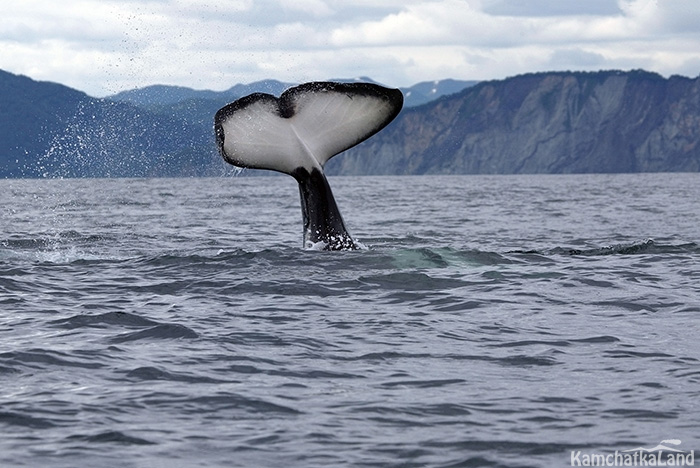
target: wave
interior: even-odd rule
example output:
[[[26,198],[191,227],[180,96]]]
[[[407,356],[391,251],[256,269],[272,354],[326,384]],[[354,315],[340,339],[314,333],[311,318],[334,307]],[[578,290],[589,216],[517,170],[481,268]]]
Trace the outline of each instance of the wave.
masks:
[[[33,429],[44,429],[56,427],[56,424],[47,418],[42,418],[31,416],[16,412],[0,412],[0,423],[1,423],[13,426],[18,426]]]
[[[110,328],[114,327],[127,328],[138,328],[142,330],[124,333],[110,339],[110,342],[115,344],[140,340],[167,339],[194,339],[200,337],[195,331],[181,324],[161,323],[130,313],[117,311],[94,315],[88,314],[82,314],[52,321],[48,324],[60,328],[74,330],[84,328]]]
[[[89,315],[79,314],[64,319],[60,319],[49,322],[49,324],[60,328],[73,329],[87,327],[95,327],[102,328],[106,326],[111,326],[115,325],[127,327],[149,327],[157,325],[157,322],[132,314],[125,312],[109,312],[103,314]]]
[[[433,269],[460,267],[478,267],[554,261],[558,256],[579,257],[620,255],[657,255],[700,254],[700,246],[693,242],[679,244],[659,243],[652,239],[586,248],[577,248],[561,246],[541,249],[522,249],[502,251],[452,246],[422,247],[419,239],[372,239],[368,248],[350,252],[327,252],[305,251],[295,246],[283,246],[259,249],[240,247],[229,249],[214,248],[188,244],[177,246],[177,240],[151,238],[125,233],[120,236],[78,232],[74,229],[35,235],[16,235],[0,241],[0,264],[17,260],[35,263],[64,264],[89,262],[132,261],[134,265],[156,268],[207,263],[233,265],[237,267],[254,264],[283,265],[300,265],[317,263],[327,265],[336,262],[340,265],[354,264],[371,270],[391,268],[398,270]]]
[[[658,244],[652,239],[648,239],[641,241],[628,243],[624,243],[588,249],[558,248],[552,249],[549,253],[557,255],[582,256],[632,255],[649,254],[658,255],[669,254],[673,255],[678,254],[696,254],[700,253],[700,246],[693,242],[681,244]]]
[[[0,360],[12,369],[20,366],[35,369],[44,368],[54,366],[61,368],[69,368],[98,369],[104,367],[103,364],[94,361],[94,359],[83,359],[82,357],[57,351],[35,348],[24,351],[13,351],[0,354]]]
[[[179,382],[193,384],[210,383],[214,384],[225,383],[230,383],[230,380],[215,379],[198,375],[192,375],[183,373],[169,372],[153,366],[145,366],[143,367],[139,367],[126,373],[126,377],[134,381],[155,381],[159,380],[175,382]]]
[[[65,264],[82,261],[117,260],[121,258],[115,254],[114,245],[124,242],[124,239],[118,239],[113,236],[108,236],[92,234],[85,234],[72,230],[53,233],[45,233],[33,235],[16,235],[0,241],[0,262],[21,261],[36,263]]]
[[[195,339],[199,337],[197,333],[191,329],[181,324],[160,324],[153,327],[143,330],[135,332],[130,332],[119,335],[110,339],[110,342],[115,344],[143,340],[156,340],[175,339]]]
[[[123,445],[152,445],[156,443],[141,438],[130,436],[120,431],[107,431],[89,435],[85,435],[81,434],[68,436],[66,440],[73,442],[80,441],[90,443],[109,443]]]

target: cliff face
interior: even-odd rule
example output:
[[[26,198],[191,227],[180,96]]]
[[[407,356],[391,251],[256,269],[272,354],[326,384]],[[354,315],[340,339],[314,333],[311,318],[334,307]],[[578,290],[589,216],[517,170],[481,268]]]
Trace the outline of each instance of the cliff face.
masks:
[[[348,174],[389,174],[570,173],[665,171],[700,171],[700,80],[675,77],[667,79],[655,74],[638,71],[625,73],[615,71],[592,73],[545,73],[520,76],[501,81],[485,82],[459,93],[413,109],[405,109],[395,122],[368,141],[331,160],[328,172]]]

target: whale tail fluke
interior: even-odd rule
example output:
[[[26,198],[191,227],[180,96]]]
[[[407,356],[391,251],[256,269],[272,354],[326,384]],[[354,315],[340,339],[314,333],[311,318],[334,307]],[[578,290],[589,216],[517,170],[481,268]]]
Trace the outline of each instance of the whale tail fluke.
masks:
[[[239,167],[274,170],[293,176],[299,184],[304,225],[304,247],[321,247],[329,250],[344,250],[358,247],[347,231],[322,168],[329,159],[369,138],[390,123],[399,113],[404,102],[401,91],[367,83],[310,82],[288,89],[278,98],[269,94],[257,93],[244,97],[220,109],[215,115],[215,130],[218,148],[223,158],[229,163]]]

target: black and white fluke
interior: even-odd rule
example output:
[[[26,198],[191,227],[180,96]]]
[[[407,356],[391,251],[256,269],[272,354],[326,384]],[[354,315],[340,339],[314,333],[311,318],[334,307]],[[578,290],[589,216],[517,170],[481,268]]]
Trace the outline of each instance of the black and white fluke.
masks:
[[[311,82],[287,89],[279,98],[266,93],[255,93],[237,100],[220,109],[215,115],[215,131],[219,151],[227,162],[238,167],[274,170],[294,176],[299,185],[304,228],[303,235],[303,247],[330,250],[345,250],[357,248],[357,244],[348,233],[323,170],[324,164],[334,156],[369,138],[390,123],[399,113],[403,104],[403,96],[400,90],[367,83]]]

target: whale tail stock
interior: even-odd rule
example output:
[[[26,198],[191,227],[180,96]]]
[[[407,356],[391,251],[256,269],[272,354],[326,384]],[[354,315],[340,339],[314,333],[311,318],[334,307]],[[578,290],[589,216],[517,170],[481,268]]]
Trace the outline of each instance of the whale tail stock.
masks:
[[[299,185],[304,226],[303,241],[305,248],[321,248],[327,250],[345,250],[357,248],[344,223],[323,170],[324,164],[334,156],[364,141],[388,125],[399,113],[403,104],[403,96],[400,90],[367,83],[311,82],[287,89],[279,98],[266,93],[255,93],[237,100],[220,109],[215,115],[215,130],[218,148],[225,161],[238,167],[273,170],[294,176]]]

